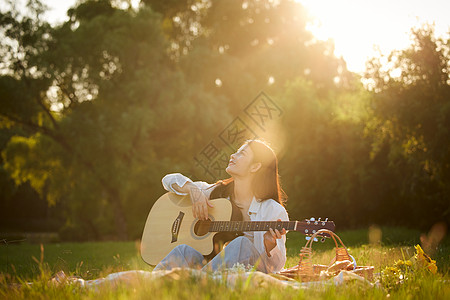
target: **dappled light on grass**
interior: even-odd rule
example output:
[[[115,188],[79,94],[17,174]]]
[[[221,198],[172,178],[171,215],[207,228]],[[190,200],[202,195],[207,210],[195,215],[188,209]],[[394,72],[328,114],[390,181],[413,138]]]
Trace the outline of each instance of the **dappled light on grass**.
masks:
[[[168,277],[150,280],[139,276],[120,283],[107,283],[93,286],[89,288],[80,286],[76,284],[52,284],[50,272],[46,271],[33,280],[31,285],[25,285],[24,281],[20,282],[21,286],[8,283],[4,277],[0,277],[0,296],[9,299],[38,298],[44,297],[48,299],[87,299],[91,298],[100,299],[120,298],[133,299],[141,299],[150,296],[156,299],[191,299],[193,294],[198,299],[227,299],[237,297],[243,297],[247,299],[275,298],[300,299],[358,299],[380,299],[388,297],[395,299],[404,299],[410,297],[422,299],[441,299],[450,292],[449,287],[442,282],[448,279],[448,275],[426,276],[414,277],[400,285],[396,285],[396,289],[390,288],[386,289],[381,286],[369,288],[355,282],[337,286],[326,284],[298,290],[289,287],[283,288],[273,285],[269,286],[265,285],[260,286],[248,285],[246,281],[237,282],[232,286],[227,285],[226,281],[220,281],[214,280],[207,276],[193,276],[188,272],[176,272]],[[359,253],[359,249],[355,248],[353,254]],[[367,257],[372,261],[373,257]]]
[[[428,234],[422,234],[420,237],[421,244],[424,250],[431,255],[432,255],[436,252],[439,245],[447,234],[447,227],[445,223],[444,222],[440,222],[433,225]]]
[[[247,299],[257,299],[274,297],[292,299],[362,299],[385,299],[389,293],[389,298],[398,299],[414,298],[423,299],[444,299],[450,292],[450,287],[443,283],[449,280],[449,240],[445,237],[439,246],[436,255],[431,257],[438,266],[436,275],[424,268],[424,272],[415,272],[399,285],[397,279],[379,284],[372,288],[355,283],[349,283],[338,286],[326,286],[296,290],[292,288],[268,287],[249,287],[243,282],[231,288],[223,281],[214,281],[206,277],[191,277],[183,273],[174,273],[172,277],[159,280],[136,279],[126,283],[121,283],[111,286],[102,284],[95,288],[83,288],[74,284],[53,285],[48,283],[59,270],[57,257],[62,255],[66,263],[65,272],[67,276],[73,276],[86,280],[92,280],[104,278],[114,273],[130,270],[152,271],[152,267],[146,266],[140,257],[136,242],[70,243],[38,245],[17,245],[9,258],[11,264],[18,264],[16,272],[2,270],[0,278],[0,297],[8,299],[36,298],[65,299],[105,299],[116,298],[141,299],[150,296],[160,299],[170,299],[189,298],[196,294],[196,299],[226,299],[240,297]],[[382,234],[381,243],[369,243],[369,230],[363,230],[337,232],[348,248],[349,253],[354,257],[358,265],[374,265],[375,281],[387,267],[400,267],[399,261],[404,261],[403,265],[408,266],[408,260],[416,255],[421,259],[421,254],[414,248],[421,232],[406,229],[381,227]],[[329,264],[335,255],[334,244],[327,241],[323,243],[313,244],[313,263]],[[286,268],[298,264],[298,250],[307,243],[302,235],[288,233],[288,259]],[[24,252],[30,261],[29,265],[19,265],[23,262]],[[37,268],[35,273],[28,273],[31,264]],[[3,260],[0,268],[4,268]],[[24,284],[32,282],[30,286]],[[37,258],[35,262],[31,257]]]
[[[369,243],[372,245],[380,245],[382,240],[382,230],[377,226],[372,225],[372,226],[369,227],[368,233]]]

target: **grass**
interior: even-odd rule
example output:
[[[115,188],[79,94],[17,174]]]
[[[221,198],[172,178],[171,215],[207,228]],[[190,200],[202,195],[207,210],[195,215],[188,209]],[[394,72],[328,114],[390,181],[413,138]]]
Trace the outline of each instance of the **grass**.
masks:
[[[114,272],[137,269],[151,271],[152,267],[145,264],[139,256],[139,244],[134,242],[103,242],[46,244],[42,245],[36,244],[5,245],[0,247],[0,298],[11,299],[88,299],[92,298],[103,299],[117,298],[128,299],[156,298],[169,299],[235,299],[244,297],[248,299],[384,299],[448,299],[450,295],[450,243],[448,238],[441,243],[438,251],[431,256],[437,261],[439,274],[435,275],[424,272],[416,274],[403,284],[397,285],[393,289],[379,288],[371,288],[353,283],[340,286],[329,285],[324,287],[302,290],[272,286],[268,287],[250,287],[240,283],[233,289],[207,278],[198,278],[186,277],[181,280],[165,280],[137,281],[130,285],[120,285],[114,288],[103,286],[97,289],[87,289],[72,285],[54,286],[47,284],[50,277],[62,269],[66,274],[79,276],[86,280],[100,278]],[[353,230],[338,233],[359,265],[375,265],[375,273],[379,273],[385,267],[391,265],[399,259],[412,257],[414,253],[414,245],[419,243],[420,232],[398,228],[382,228],[382,240],[380,244],[369,244],[368,230]],[[303,236],[296,233],[289,233],[287,242],[288,256],[287,267],[298,264],[298,251],[305,243]],[[327,264],[334,255],[334,243],[329,240],[324,243],[313,243],[314,263]],[[9,285],[13,282],[34,282],[31,287],[13,288]]]
[[[8,246],[2,246],[0,249],[0,272],[9,274],[14,277],[19,277],[26,280],[30,280],[37,277],[41,272],[40,268],[41,254],[43,254],[43,261],[47,266],[50,272],[55,273],[62,270],[67,274],[75,274],[86,279],[90,279],[98,277],[108,272],[113,272],[134,269],[149,270],[153,269],[143,262],[139,255],[138,245],[134,242],[88,242],[84,243],[54,243],[42,245],[43,249],[43,253],[41,253],[41,245],[37,244],[12,244]]]

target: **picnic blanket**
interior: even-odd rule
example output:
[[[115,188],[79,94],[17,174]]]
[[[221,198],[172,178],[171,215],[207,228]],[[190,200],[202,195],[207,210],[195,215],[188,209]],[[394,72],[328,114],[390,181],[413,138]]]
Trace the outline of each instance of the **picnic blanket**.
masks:
[[[175,268],[169,271],[157,271],[153,272],[140,270],[133,270],[114,273],[110,274],[106,277],[93,280],[86,280],[79,278],[68,276],[62,271],[58,272],[52,279],[51,282],[56,285],[65,284],[76,284],[88,288],[97,288],[104,285],[112,287],[116,287],[120,285],[128,285],[132,286],[141,284],[148,280],[182,280],[194,277],[199,278],[204,278],[208,276],[215,281],[221,284],[226,284],[229,288],[233,288],[239,283],[248,288],[259,287],[291,287],[295,289],[302,289],[316,286],[339,285],[349,282],[355,282],[365,286],[372,287],[375,285],[362,277],[351,272],[343,270],[337,275],[326,281],[301,282],[273,274],[267,274],[257,271],[234,271],[230,270],[219,273],[207,273],[200,270]]]

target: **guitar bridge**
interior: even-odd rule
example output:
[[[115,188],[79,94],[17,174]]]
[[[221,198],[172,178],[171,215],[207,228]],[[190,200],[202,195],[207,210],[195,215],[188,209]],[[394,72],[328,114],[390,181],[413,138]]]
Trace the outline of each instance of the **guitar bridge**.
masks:
[[[175,220],[172,226],[172,231],[171,229],[172,235],[172,239],[171,243],[173,243],[177,241],[179,230],[180,229],[182,220],[185,214],[184,213],[180,211],[179,215],[178,216]]]

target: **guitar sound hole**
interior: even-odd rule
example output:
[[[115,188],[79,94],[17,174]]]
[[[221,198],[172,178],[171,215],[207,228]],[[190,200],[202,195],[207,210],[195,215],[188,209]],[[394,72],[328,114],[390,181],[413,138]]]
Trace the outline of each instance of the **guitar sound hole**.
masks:
[[[197,221],[194,227],[194,233],[198,236],[202,236],[206,235],[209,231],[210,226],[211,224],[211,220],[209,219],[205,221],[200,220],[198,221]]]

